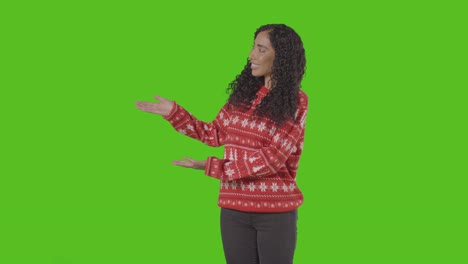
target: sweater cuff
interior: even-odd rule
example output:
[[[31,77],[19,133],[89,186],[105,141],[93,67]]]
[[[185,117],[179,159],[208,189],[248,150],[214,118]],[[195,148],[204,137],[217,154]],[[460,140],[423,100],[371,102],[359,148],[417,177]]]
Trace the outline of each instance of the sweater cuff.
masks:
[[[177,111],[179,107],[178,106],[176,102],[174,101],[173,100],[173,105],[171,110],[168,115],[163,116],[163,118],[169,121],[171,121],[171,120],[174,116],[174,115]]]
[[[209,176],[214,178],[221,179],[222,175],[223,169],[224,160],[221,160],[217,158],[213,157],[208,157],[205,167],[205,175]]]

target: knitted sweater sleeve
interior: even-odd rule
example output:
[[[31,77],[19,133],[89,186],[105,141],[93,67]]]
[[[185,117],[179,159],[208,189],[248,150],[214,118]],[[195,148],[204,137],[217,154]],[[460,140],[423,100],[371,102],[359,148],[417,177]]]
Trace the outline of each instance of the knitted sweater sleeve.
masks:
[[[227,116],[226,105],[220,110],[215,119],[211,122],[204,122],[199,120],[181,106],[174,102],[174,105],[171,111],[167,116],[163,116],[173,127],[177,131],[180,133],[200,141],[210,146],[216,147],[223,145],[226,135],[226,130],[222,119]]]
[[[236,160],[220,159],[213,157],[208,158],[205,168],[205,174],[212,177],[224,180],[233,180],[255,176],[267,176],[276,174],[285,164],[292,152],[295,152],[302,142],[307,112],[307,102],[305,98],[304,103],[300,105],[296,115],[296,122],[288,121],[283,125],[277,129],[270,144],[257,149],[249,149],[243,148],[238,152],[242,151],[245,155]]]

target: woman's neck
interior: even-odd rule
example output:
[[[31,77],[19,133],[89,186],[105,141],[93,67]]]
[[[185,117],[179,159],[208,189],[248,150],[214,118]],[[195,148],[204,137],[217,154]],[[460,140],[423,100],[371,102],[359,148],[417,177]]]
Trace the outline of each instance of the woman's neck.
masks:
[[[266,75],[264,78],[264,85],[267,89],[271,89],[271,77],[270,75]]]

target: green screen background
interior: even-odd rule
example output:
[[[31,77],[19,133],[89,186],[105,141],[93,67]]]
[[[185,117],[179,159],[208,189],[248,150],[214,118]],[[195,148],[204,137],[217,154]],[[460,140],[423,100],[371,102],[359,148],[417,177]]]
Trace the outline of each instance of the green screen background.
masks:
[[[139,111],[134,104],[137,100],[152,101],[154,93],[176,101],[202,120],[211,121],[227,98],[225,88],[243,68],[252,44],[254,31],[262,24],[284,23],[294,28],[301,36],[305,45],[308,64],[302,87],[310,101],[305,144],[297,181],[305,196],[305,203],[299,209],[298,238],[295,264],[408,263],[467,263],[466,108],[466,12],[459,1],[358,1],[351,1],[75,1],[28,1],[0,4],[1,40],[1,90],[0,263],[74,263],[224,263],[219,227],[219,209],[216,203],[219,182],[198,171],[172,166],[171,161],[187,156],[197,159],[222,155],[222,148],[213,149],[177,133],[160,117]]]

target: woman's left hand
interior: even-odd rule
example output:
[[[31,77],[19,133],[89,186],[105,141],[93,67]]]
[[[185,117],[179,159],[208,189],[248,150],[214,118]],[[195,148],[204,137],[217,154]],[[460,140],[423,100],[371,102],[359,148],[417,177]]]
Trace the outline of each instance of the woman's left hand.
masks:
[[[173,165],[181,166],[182,167],[196,169],[203,170],[205,169],[206,161],[207,160],[201,161],[196,160],[186,157],[183,158],[186,160],[177,160],[172,162]]]

